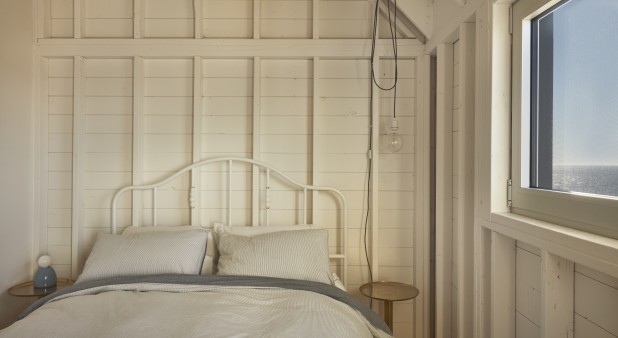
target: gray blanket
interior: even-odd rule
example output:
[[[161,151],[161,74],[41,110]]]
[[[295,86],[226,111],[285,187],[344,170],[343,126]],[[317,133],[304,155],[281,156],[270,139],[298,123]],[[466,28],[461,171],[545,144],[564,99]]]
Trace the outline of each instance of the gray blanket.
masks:
[[[117,277],[83,282],[57,292],[39,300],[30,306],[19,315],[18,319],[22,319],[41,306],[58,298],[63,298],[73,293],[99,287],[111,285],[146,283],[161,284],[204,285],[209,285],[239,287],[273,287],[294,290],[303,290],[318,293],[349,305],[363,315],[372,325],[388,334],[392,334],[386,323],[369,308],[362,304],[345,292],[333,286],[322,283],[298,280],[248,276],[188,275],[153,275],[147,276]]]

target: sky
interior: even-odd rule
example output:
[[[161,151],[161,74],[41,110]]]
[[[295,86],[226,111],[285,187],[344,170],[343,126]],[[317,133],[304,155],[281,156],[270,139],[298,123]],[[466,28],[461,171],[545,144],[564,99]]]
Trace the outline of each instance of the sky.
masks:
[[[573,0],[559,8],[554,14],[554,122],[553,149],[554,165],[618,165],[618,0]]]

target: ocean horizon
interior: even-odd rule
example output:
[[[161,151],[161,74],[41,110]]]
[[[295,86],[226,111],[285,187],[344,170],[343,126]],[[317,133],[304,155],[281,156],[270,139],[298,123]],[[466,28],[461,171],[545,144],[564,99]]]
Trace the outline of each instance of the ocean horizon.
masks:
[[[552,180],[553,178],[552,186],[553,190],[585,193],[618,197],[618,165],[555,165],[553,168]]]

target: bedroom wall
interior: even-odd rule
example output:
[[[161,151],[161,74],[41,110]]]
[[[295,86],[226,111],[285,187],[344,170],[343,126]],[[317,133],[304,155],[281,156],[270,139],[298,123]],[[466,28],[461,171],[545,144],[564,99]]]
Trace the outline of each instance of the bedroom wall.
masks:
[[[369,48],[371,1],[182,1],[148,1],[136,10],[125,1],[113,1],[101,8],[96,1],[82,1],[82,18],[75,19],[72,1],[44,0],[39,18],[39,47],[42,57],[37,60],[40,80],[41,172],[46,178],[41,185],[42,198],[39,251],[49,253],[60,276],[77,276],[98,232],[109,232],[109,206],[113,192],[124,185],[156,180],[196,160],[222,156],[250,157],[268,162],[299,181],[336,187],[344,191],[349,206],[349,291],[367,303],[357,290],[368,278],[362,240],[364,214],[370,108]],[[374,278],[414,284],[415,182],[416,159],[415,125],[418,64],[416,58],[422,49],[405,28],[401,28],[398,73],[397,114],[405,145],[401,153],[389,153],[381,139],[376,140],[375,205]],[[193,219],[186,194],[191,184],[191,175],[184,175],[158,193],[158,225],[188,225]],[[212,175],[224,168],[208,168],[196,173],[201,185],[196,219],[202,225],[229,221],[224,211],[225,185]],[[151,224],[150,193],[127,196],[119,201],[119,224]],[[302,221],[292,210],[301,201],[273,184],[270,224]],[[311,203],[309,221],[331,228],[331,246],[335,249],[338,234],[332,225],[337,219],[331,198],[321,194]],[[236,211],[231,222],[237,226],[265,220],[264,205],[259,203],[258,219],[254,221],[251,194],[232,199]],[[395,303],[395,335],[402,337],[413,336],[413,301]],[[388,40],[379,42],[376,76],[384,87],[395,79]],[[392,92],[375,93],[377,135],[385,134],[392,114]],[[234,197],[254,189],[250,167],[237,165],[233,174]],[[102,44],[86,38],[114,38]],[[386,26],[382,22],[380,37],[387,37]],[[382,311],[380,302],[374,302],[377,311]],[[74,19],[81,24],[75,32]]]
[[[32,273],[34,260],[32,247],[33,237],[33,147],[32,92],[33,28],[32,1],[8,0],[0,2],[0,68],[0,188],[0,258],[0,323],[0,329],[13,322],[19,310],[27,305],[31,300],[10,296],[7,291],[11,286],[29,279]]]

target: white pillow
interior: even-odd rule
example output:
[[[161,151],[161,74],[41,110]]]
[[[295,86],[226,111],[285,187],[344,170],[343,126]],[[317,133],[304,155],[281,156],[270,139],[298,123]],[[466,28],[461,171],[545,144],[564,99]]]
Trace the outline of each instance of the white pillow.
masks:
[[[120,235],[114,235],[99,233],[94,246],[86,262],[82,273],[76,283],[91,280],[119,276],[130,276],[160,274],[199,274],[204,260],[207,237],[207,232],[201,231],[157,232],[159,231]]]
[[[329,262],[328,231],[321,229],[311,229],[309,230],[287,231],[273,232],[250,237],[224,233],[219,238],[218,248],[220,255],[218,263],[218,275],[246,275],[293,279],[305,280],[332,284]]]
[[[123,230],[122,235],[127,234],[140,233],[154,231],[181,231],[194,230],[207,232],[206,256],[205,256],[201,271],[201,275],[211,275],[216,272],[216,268],[214,265],[214,259],[216,252],[216,246],[213,238],[212,229],[203,227],[186,225],[187,226],[128,226]]]
[[[220,223],[214,223],[213,227],[214,231],[214,241],[209,243],[214,243],[214,245],[208,245],[213,250],[214,272],[215,274],[217,270],[219,255],[218,244],[220,236],[225,233],[234,234],[234,235],[250,237],[268,233],[284,231],[292,231],[312,229],[317,229],[321,228],[317,225],[306,224],[298,225],[272,226],[231,226]]]

